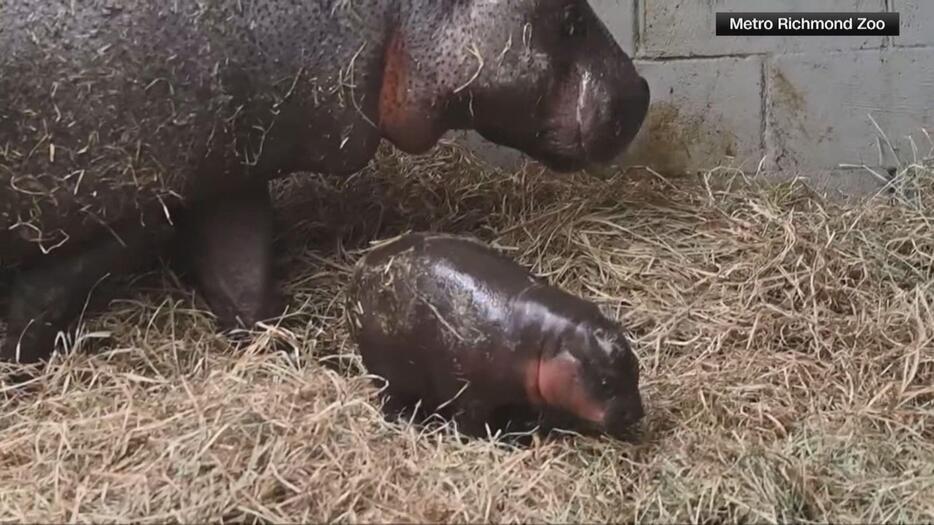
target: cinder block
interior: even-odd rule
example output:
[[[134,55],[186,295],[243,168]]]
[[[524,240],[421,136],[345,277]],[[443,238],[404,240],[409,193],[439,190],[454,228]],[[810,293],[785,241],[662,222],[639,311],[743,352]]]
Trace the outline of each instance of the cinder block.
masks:
[[[767,108],[766,143],[771,167],[785,171],[801,171],[838,168],[842,164],[859,164],[881,169],[898,165],[885,140],[893,144],[902,163],[915,161],[912,142],[922,157],[933,146],[922,130],[934,126],[934,54],[923,48],[896,49],[812,54],[778,57],[767,64],[766,104]],[[881,133],[875,128],[870,115],[881,129]]]
[[[604,23],[627,54],[634,56],[636,45],[635,35],[636,19],[636,0],[590,0],[590,4],[596,13]]]
[[[790,53],[875,48],[881,47],[884,37],[856,36],[809,36],[805,37],[715,36],[715,13],[719,11],[755,12],[770,11],[854,11],[877,12],[885,11],[885,0],[776,0],[768,2],[751,2],[747,0],[680,0],[676,1],[647,1],[639,4],[643,9],[638,57],[655,57],[716,56],[761,53]],[[932,2],[928,0],[915,0],[922,3]]]
[[[762,155],[761,131],[762,127],[762,60],[758,57],[730,58],[653,61],[637,61],[636,66],[651,86],[652,100],[646,120],[631,148],[619,160],[622,165],[647,165],[663,174],[677,175],[713,168],[727,157],[734,157],[734,163],[754,170]]]
[[[900,12],[900,36],[892,37],[894,45],[899,46],[926,45],[934,45],[934,7],[934,0],[893,0],[893,11]]]

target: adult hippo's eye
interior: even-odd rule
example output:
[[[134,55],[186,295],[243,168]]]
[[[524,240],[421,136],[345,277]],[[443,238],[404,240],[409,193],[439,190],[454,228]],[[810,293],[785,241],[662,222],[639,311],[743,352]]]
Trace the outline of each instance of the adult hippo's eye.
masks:
[[[561,30],[562,37],[567,38],[579,38],[585,36],[586,32],[586,25],[583,13],[577,5],[572,5],[564,8]]]

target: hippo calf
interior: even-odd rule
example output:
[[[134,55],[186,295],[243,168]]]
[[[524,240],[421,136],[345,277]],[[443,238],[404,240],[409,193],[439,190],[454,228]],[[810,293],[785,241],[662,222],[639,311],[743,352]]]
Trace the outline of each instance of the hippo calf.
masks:
[[[628,437],[643,415],[638,362],[618,324],[601,314],[597,306],[538,279],[516,263],[473,238],[415,232],[375,248],[357,262],[348,291],[347,312],[351,337],[357,345],[367,372],[385,380],[382,403],[387,417],[402,415],[420,405],[422,415],[438,414],[456,421],[462,434],[484,436],[486,427],[503,430],[509,424],[521,426],[536,418],[549,426]]]
[[[0,360],[40,362],[52,353],[55,337],[75,321],[91,293],[100,301],[109,297],[97,285],[108,276],[128,273],[151,263],[171,246],[183,246],[181,263],[223,327],[248,325],[282,312],[271,273],[272,210],[267,182],[298,171],[345,175],[358,171],[371,160],[383,138],[409,154],[425,153],[450,129],[472,129],[493,142],[522,151],[557,171],[575,170],[614,158],[632,141],[643,121],[649,102],[649,87],[584,0],[210,0],[85,0],[1,0],[0,5],[0,275],[14,274],[6,302],[7,339],[0,348]]]

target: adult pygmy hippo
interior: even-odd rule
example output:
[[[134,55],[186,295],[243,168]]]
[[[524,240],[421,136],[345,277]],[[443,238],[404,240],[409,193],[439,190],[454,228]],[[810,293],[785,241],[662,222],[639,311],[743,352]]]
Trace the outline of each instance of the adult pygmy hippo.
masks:
[[[407,412],[420,402],[423,416],[435,413],[455,420],[464,435],[483,436],[486,426],[502,430],[508,423],[523,425],[523,418],[544,416],[545,426],[565,426],[623,437],[643,415],[637,360],[618,324],[604,316],[595,305],[540,280],[514,262],[476,240],[436,234],[409,234],[372,250],[357,262],[348,292],[347,310],[350,330],[368,372],[385,380],[384,409],[389,417]]]
[[[131,271],[153,260],[178,233],[186,240],[185,263],[222,326],[259,321],[280,312],[270,272],[271,209],[266,183],[273,178],[300,171],[349,175],[366,165],[383,137],[405,152],[424,153],[449,129],[474,129],[491,141],[520,150],[558,171],[574,170],[613,158],[629,144],[642,124],[649,100],[649,88],[584,0],[219,0],[207,2],[195,0],[0,0],[0,270],[16,270],[7,312],[8,336],[0,357],[32,363],[50,356],[55,336],[76,318],[104,276]]]

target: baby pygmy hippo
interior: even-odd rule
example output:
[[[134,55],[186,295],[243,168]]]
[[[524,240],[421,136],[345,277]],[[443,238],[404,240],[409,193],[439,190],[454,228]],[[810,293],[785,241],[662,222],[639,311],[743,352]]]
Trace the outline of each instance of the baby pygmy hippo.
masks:
[[[523,418],[542,421],[543,425],[624,438],[644,414],[640,392],[638,362],[619,326],[601,313],[596,305],[546,283],[487,245],[471,238],[415,232],[376,248],[358,261],[348,292],[350,330],[368,372],[385,380],[384,409],[387,416],[397,416],[421,403],[422,412],[454,420],[463,435],[485,437],[487,425],[494,431]]]

